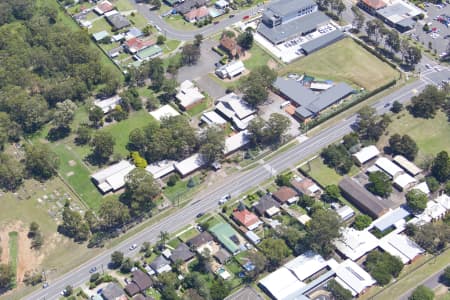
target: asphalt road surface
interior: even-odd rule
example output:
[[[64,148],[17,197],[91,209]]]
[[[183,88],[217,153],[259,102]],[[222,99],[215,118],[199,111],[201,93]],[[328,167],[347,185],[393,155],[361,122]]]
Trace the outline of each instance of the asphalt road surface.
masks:
[[[418,282],[417,286],[422,285],[423,285],[433,290],[435,289],[441,284],[439,280],[440,280],[441,275],[444,273],[444,269],[448,266],[443,266],[441,270],[432,275],[419,284]],[[408,300],[408,298],[412,293],[415,288],[413,288],[404,293],[403,295],[399,297],[399,300]]]
[[[351,125],[356,121],[356,114],[346,119],[343,119],[333,126],[306,140],[290,149],[275,156],[267,161],[261,161],[260,165],[246,172],[234,174],[228,177],[215,189],[205,190],[203,195],[199,195],[189,204],[156,224],[146,228],[113,248],[107,250],[66,274],[54,280],[49,279],[49,286],[45,289],[40,289],[29,295],[25,299],[35,300],[40,299],[57,299],[60,293],[67,285],[78,286],[88,281],[90,276],[89,271],[92,267],[108,266],[112,252],[121,251],[130,256],[135,254],[144,242],[156,243],[161,230],[172,233],[195,221],[197,214],[212,211],[218,208],[218,201],[223,195],[230,194],[235,197],[253,187],[257,186],[268,179],[285,170],[294,167],[296,163],[307,159],[328,145],[338,140],[351,131]],[[389,110],[389,104],[395,101],[405,102],[418,93],[430,82],[429,76],[435,74],[437,70],[433,68],[421,73],[421,78],[409,84],[380,100],[374,106],[380,114]],[[127,249],[133,244],[137,244],[138,248],[132,252]]]
[[[205,27],[194,30],[189,31],[176,29],[171,26],[165,22],[158,12],[149,9],[149,5],[141,3],[137,3],[133,0],[133,4],[136,10],[148,20],[151,24],[156,25],[161,29],[161,33],[167,37],[165,38],[185,41],[194,40],[195,35],[200,34],[204,36],[209,36],[218,32],[221,32],[225,28],[230,26],[239,21],[241,21],[244,16],[250,16],[256,14],[258,10],[265,7],[263,4],[258,7],[253,7],[245,10],[233,12],[230,13],[236,15],[232,18],[227,18],[222,20],[217,24],[211,24]]]

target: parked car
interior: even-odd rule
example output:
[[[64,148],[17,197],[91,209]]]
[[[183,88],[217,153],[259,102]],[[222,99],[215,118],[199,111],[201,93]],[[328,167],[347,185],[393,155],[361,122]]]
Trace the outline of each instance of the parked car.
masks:
[[[129,248],[130,251],[132,251],[136,249],[137,248],[137,244],[132,244]]]
[[[42,284],[44,285],[42,286],[44,289],[48,287],[50,285],[46,282]]]
[[[96,267],[92,267],[89,271],[91,273],[93,273],[97,271],[97,268]]]
[[[201,212],[197,214],[196,217],[199,218],[203,216],[204,215],[206,214],[203,212]]]
[[[230,18],[232,18],[236,16],[234,14],[230,14],[229,17]]]

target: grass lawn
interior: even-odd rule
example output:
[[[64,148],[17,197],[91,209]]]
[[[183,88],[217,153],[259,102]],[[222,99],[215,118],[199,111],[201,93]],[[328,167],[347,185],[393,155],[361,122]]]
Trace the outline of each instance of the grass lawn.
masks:
[[[305,73],[312,76],[338,81],[344,81],[364,88],[367,90],[372,90],[389,82],[399,76],[398,72],[382,61],[360,46],[350,38],[346,38],[342,40],[288,65],[281,70],[282,75],[289,73]]]
[[[111,34],[112,34],[112,28],[108,22],[103,18],[99,19],[98,19],[92,23],[92,27],[90,28],[89,29],[89,33],[93,34],[94,33],[100,32],[105,30]]]
[[[122,12],[127,11],[134,10],[134,8],[130,1],[126,0],[115,0],[110,2],[112,2],[112,3],[117,9],[118,10]]]
[[[9,264],[15,275],[17,271],[18,257],[18,249],[19,245],[18,244],[18,233],[14,231],[13,232],[9,232],[8,237],[9,235]],[[16,279],[14,276],[13,281],[13,286],[17,285],[16,284]]]
[[[420,165],[429,155],[433,156],[443,150],[450,152],[450,140],[449,136],[450,128],[450,124],[447,120],[446,115],[440,111],[437,114],[434,119],[427,119],[415,118],[405,111],[403,111],[399,120],[395,114],[392,118],[392,122],[387,129],[388,135],[382,136],[378,144],[380,150],[387,145],[390,135],[397,133],[402,135],[407,134],[416,142],[419,148],[419,154],[415,161]]]
[[[177,237],[184,242],[185,242],[190,239],[194,237],[200,233],[194,228],[192,228],[186,231],[182,234]]]
[[[182,16],[178,14],[175,15],[171,15],[167,17],[164,18],[164,21],[172,27],[176,29],[186,30],[194,30],[199,28],[192,23],[186,21],[183,16]]]
[[[143,29],[148,23],[147,19],[145,17],[138,13],[134,13],[136,14],[133,16],[129,15],[131,16],[128,17],[131,23],[136,27],[140,29]]]
[[[320,157],[318,157],[305,164],[301,168],[301,170],[310,176],[320,184],[320,185],[324,187],[328,185],[335,184],[337,185],[342,178],[342,176],[337,173],[334,169],[332,169],[325,165]],[[356,167],[353,167],[350,173],[353,173],[353,169],[356,169]]]
[[[250,58],[243,60],[244,64],[247,69],[251,71],[257,67],[264,65],[267,65],[267,62],[272,59],[273,61],[273,58],[259,46],[255,43],[254,42],[253,46],[249,52],[250,52]]]
[[[57,154],[60,159],[59,173],[70,185],[89,208],[95,210],[99,209],[102,198],[101,194],[90,180],[90,174],[94,171],[89,169],[83,162],[80,156],[75,153],[70,146],[63,144],[54,144],[52,147],[53,151]]]
[[[186,112],[192,117],[196,116],[200,114],[210,107],[211,102],[210,99],[206,98],[206,99]]]
[[[160,300],[161,299],[161,295],[156,289],[152,288],[151,288],[146,291],[146,295],[151,297],[156,300]]]
[[[150,114],[146,110],[142,109],[142,110],[135,112],[131,113],[127,119],[117,123],[105,127],[100,131],[111,133],[114,138],[116,143],[114,149],[115,153],[119,153],[124,156],[128,155],[128,151],[126,147],[128,140],[129,133],[134,129],[143,127],[147,125],[152,122],[156,122]]]
[[[192,194],[196,192],[201,183],[200,182],[200,177],[201,176],[197,175],[191,178],[196,182],[196,184],[193,188],[189,188],[187,185],[189,181],[188,179],[176,181],[178,182],[173,186],[168,186],[164,189],[163,193],[171,202],[175,203],[186,201]]]
[[[165,53],[169,53],[176,49],[181,43],[181,41],[175,40],[167,40],[162,48],[164,52]]]

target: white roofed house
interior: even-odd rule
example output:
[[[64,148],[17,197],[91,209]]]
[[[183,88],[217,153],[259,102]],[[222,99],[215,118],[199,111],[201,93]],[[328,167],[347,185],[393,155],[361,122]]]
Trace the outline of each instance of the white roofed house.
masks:
[[[216,69],[215,74],[219,77],[223,79],[231,79],[245,72],[245,67],[242,61],[238,60],[229,63]]]
[[[118,163],[112,165],[98,172],[91,175],[92,180],[96,185],[99,190],[104,194],[110,192],[114,192],[124,187],[125,183],[126,176],[136,167],[130,163],[130,162],[123,160]]]
[[[228,122],[219,115],[219,114],[214,111],[210,111],[202,114],[201,121],[206,124],[208,125],[212,125],[225,126],[227,123]]]
[[[205,163],[200,154],[197,153],[189,157],[184,160],[179,162],[174,165],[176,170],[179,172],[182,177],[184,177],[194,172],[199,169],[205,165]]]
[[[256,111],[247,103],[239,96],[234,93],[230,93],[216,100],[216,112],[226,119],[230,121],[238,130],[245,130],[247,127],[249,122],[255,117]]]
[[[352,228],[347,227],[342,230],[342,237],[338,239],[333,242],[339,252],[345,257],[355,261],[374,249],[378,247],[378,239],[372,234],[368,231],[359,231]]]
[[[115,96],[102,100],[98,99],[94,101],[94,105],[102,109],[105,115],[113,110],[114,110],[117,105],[120,105],[122,99],[121,98],[119,95],[115,95]]]
[[[249,136],[250,136],[247,130],[244,130],[225,139],[225,143],[224,152],[225,155],[229,155],[242,148],[246,146],[250,141]]]
[[[413,177],[408,174],[405,173],[398,176],[394,179],[394,186],[401,191],[405,191],[410,189],[412,187],[417,183],[417,180]]]
[[[400,155],[398,155],[393,158],[393,161],[406,171],[408,173],[412,176],[414,176],[414,177],[420,174],[423,170],[418,167],[413,163],[404,157]]]
[[[182,82],[178,90],[179,90],[176,96],[176,100],[177,99],[180,106],[183,110],[187,110],[193,107],[201,102],[205,97],[199,90],[191,81],[187,80],[183,81],[185,82]]]
[[[393,179],[394,179],[398,176],[404,173],[402,169],[390,160],[384,157],[380,157],[375,163],[375,165],[383,171],[389,176]]]
[[[361,149],[361,150],[352,155],[356,163],[361,166],[367,162],[377,157],[380,153],[376,146],[372,145],[371,145]]]
[[[332,269],[336,272],[336,276],[335,280],[343,287],[349,290],[352,294],[355,297],[364,293],[368,288],[376,283],[369,273],[368,273],[356,263],[348,259]]]
[[[147,172],[148,172],[152,175],[154,179],[158,179],[163,177],[169,174],[175,170],[175,166],[173,166],[177,163],[176,161],[168,160],[163,160],[165,161],[161,161],[150,164],[145,168]]]
[[[387,252],[391,255],[399,257],[404,264],[410,263],[416,259],[420,255],[425,252],[424,250],[413,241],[406,236],[397,232],[393,232],[383,237],[380,241],[380,247],[383,251]]]
[[[180,115],[181,114],[170,105],[168,104],[165,105],[151,112],[150,111],[150,115],[154,117],[156,120],[160,121],[164,118],[172,117]]]

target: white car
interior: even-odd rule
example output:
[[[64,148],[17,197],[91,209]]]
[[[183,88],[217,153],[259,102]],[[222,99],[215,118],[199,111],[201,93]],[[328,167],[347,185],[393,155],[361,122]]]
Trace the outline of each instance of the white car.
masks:
[[[229,194],[228,194],[224,196],[219,200],[219,204],[221,205],[224,204],[229,200],[231,199],[231,195]]]
[[[132,244],[129,248],[130,251],[132,251],[136,249],[137,248],[137,244]]]

